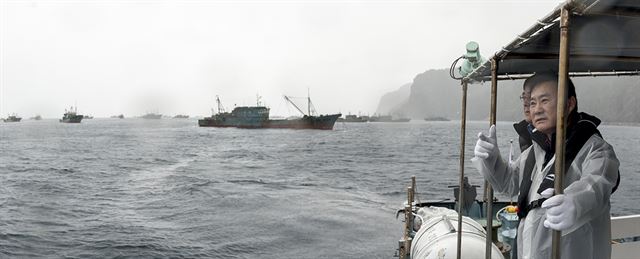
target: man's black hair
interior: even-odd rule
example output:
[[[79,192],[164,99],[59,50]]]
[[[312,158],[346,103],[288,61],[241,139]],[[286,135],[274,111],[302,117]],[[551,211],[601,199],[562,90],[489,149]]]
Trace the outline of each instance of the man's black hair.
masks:
[[[529,86],[532,92],[535,87],[540,85],[545,82],[554,82],[558,87],[558,76],[557,72],[553,71],[547,71],[543,72],[537,72],[532,76],[526,79],[523,85],[523,89]],[[568,99],[572,96],[576,98],[576,104],[574,112],[577,112],[578,108],[577,96],[575,86],[570,78],[568,78]]]

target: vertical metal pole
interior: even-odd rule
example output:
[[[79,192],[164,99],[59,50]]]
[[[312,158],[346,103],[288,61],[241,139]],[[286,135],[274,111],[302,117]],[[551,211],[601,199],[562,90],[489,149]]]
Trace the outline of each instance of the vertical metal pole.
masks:
[[[568,71],[569,61],[569,31],[570,13],[568,7],[564,6],[561,10],[560,29],[560,43],[559,56],[557,104],[556,138],[555,149],[555,194],[563,194],[563,182],[565,158],[565,146],[566,130],[567,116],[566,112],[567,96]],[[552,236],[552,258],[557,259],[561,259],[561,231],[554,230]]]
[[[462,231],[462,203],[464,195],[464,190],[463,186],[464,182],[464,172],[465,150],[465,146],[466,116],[467,94],[467,82],[463,80],[462,85],[462,98],[461,121],[461,136],[459,168],[460,172],[459,184],[458,205],[458,214],[457,253],[457,259],[461,259],[461,253]]]
[[[408,187],[408,203],[410,207],[412,213],[413,206],[414,192],[414,191],[412,187]],[[411,213],[409,214],[411,215],[410,219],[413,219],[413,214]],[[410,230],[412,228],[411,226]]]
[[[491,257],[493,241],[493,200],[494,196],[493,194],[493,190],[489,182],[485,180],[486,208],[486,221],[487,226],[486,230],[487,234],[486,238],[485,255],[485,259],[490,259]],[[497,76],[498,64],[495,59],[491,59],[491,96],[490,119],[490,126],[496,124],[497,96]]]
[[[411,184],[413,195],[412,202],[415,201],[415,196],[417,195],[416,192],[416,177],[414,174],[411,178]]]
[[[411,250],[411,245],[412,241],[411,234],[413,227],[413,218],[412,209],[413,191],[412,187],[408,187],[407,190],[407,199],[408,203],[405,207],[405,249],[406,253],[405,256],[409,254]]]

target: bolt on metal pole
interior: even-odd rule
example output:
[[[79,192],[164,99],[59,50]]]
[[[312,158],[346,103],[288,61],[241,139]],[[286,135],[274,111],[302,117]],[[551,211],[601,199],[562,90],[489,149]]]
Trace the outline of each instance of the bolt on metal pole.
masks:
[[[459,166],[460,174],[459,181],[458,204],[458,217],[457,250],[457,259],[461,259],[461,253],[462,231],[462,203],[464,195],[464,190],[463,186],[464,182],[464,171],[465,149],[466,117],[467,95],[467,82],[462,80],[462,98],[461,121],[461,134],[460,155]]]
[[[569,34],[570,12],[569,7],[565,6],[561,9],[560,30],[560,38],[559,61],[558,73],[557,106],[556,137],[555,150],[555,181],[554,186],[556,195],[563,194],[563,180],[565,165],[565,147],[566,131],[567,115],[566,111],[568,82],[569,54]],[[561,259],[561,231],[554,230],[552,236],[552,259]]]
[[[485,259],[490,259],[492,250],[493,240],[493,191],[492,187],[488,181],[485,181],[486,207],[486,222],[487,228],[486,230],[487,234],[486,238],[485,255]],[[497,76],[498,64],[495,59],[491,59],[491,96],[490,119],[490,126],[496,124],[497,100]]]

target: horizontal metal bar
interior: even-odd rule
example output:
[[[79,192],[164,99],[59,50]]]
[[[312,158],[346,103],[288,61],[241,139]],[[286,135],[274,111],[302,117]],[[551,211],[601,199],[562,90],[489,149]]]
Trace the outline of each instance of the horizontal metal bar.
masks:
[[[640,18],[640,9],[632,8],[615,8],[604,11],[588,12],[588,10],[585,14],[585,15],[592,16],[606,16],[623,17],[636,18]]]
[[[571,54],[571,60],[579,59],[600,60],[622,61],[629,62],[640,62],[640,57],[628,56],[618,56],[596,55],[589,55],[575,54]],[[521,54],[510,54],[503,58],[503,60],[518,59],[558,59],[558,54],[554,53],[525,53]]]
[[[569,75],[571,77],[589,77],[610,76],[636,76],[640,75],[640,71],[621,71],[599,72],[592,72],[586,71],[588,72],[570,72]],[[525,79],[533,75],[533,73],[528,74],[515,74],[511,75],[507,74],[498,75],[498,80],[516,80]],[[486,82],[491,81],[491,76],[487,76],[473,81],[469,83]]]

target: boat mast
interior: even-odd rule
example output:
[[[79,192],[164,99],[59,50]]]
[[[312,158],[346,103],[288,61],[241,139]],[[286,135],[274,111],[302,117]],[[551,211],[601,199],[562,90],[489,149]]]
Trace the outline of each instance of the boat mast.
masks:
[[[308,90],[307,102],[308,104],[308,115],[311,116],[317,115],[317,113],[316,109],[313,104],[310,98],[309,89]]]
[[[309,89],[308,87],[308,94],[307,98],[308,102],[308,114],[311,115],[311,103]]]
[[[283,94],[284,99],[294,106],[298,111],[304,115],[306,115],[290,98],[288,96],[284,95]]]
[[[221,103],[221,102],[218,95],[216,95],[216,100],[218,111],[218,113],[222,113],[226,111],[225,110]]]

